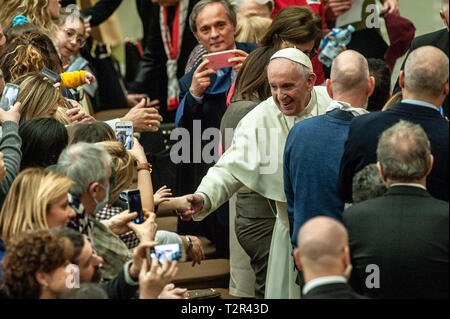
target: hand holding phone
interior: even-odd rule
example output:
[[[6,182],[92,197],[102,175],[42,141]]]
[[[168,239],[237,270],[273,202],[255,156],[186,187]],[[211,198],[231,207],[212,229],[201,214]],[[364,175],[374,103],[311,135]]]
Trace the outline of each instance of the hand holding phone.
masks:
[[[138,224],[142,224],[144,221],[144,216],[142,208],[140,193],[139,189],[134,189],[136,190],[129,190],[126,192],[127,196],[128,206],[130,213],[137,212],[139,216],[132,220],[134,223]]]
[[[19,92],[20,88],[18,85],[10,83],[6,83],[5,88],[4,88],[0,102],[0,106],[3,110],[8,111],[12,108],[13,108],[15,102],[16,102]]]
[[[48,79],[54,83],[58,83],[61,82],[61,76],[57,73],[45,67],[40,71],[40,75]]]
[[[203,60],[207,59],[208,61],[207,67],[213,69],[217,69],[235,66],[236,62],[229,62],[228,60],[231,58],[236,56],[236,50],[227,50],[225,51],[217,52],[204,55],[203,56]]]
[[[154,247],[154,248],[150,250],[150,259],[154,258],[152,257],[157,257],[160,264],[164,264],[164,259],[167,259],[170,263],[176,260],[177,261],[181,261],[183,260],[183,256],[180,244],[167,244],[163,245],[158,245]]]

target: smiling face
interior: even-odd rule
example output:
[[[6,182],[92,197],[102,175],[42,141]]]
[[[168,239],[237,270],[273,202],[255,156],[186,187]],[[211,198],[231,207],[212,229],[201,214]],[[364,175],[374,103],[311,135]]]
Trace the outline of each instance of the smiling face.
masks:
[[[51,205],[47,212],[47,217],[46,215],[48,227],[51,228],[62,226],[66,226],[69,222],[71,218],[75,217],[75,213],[69,204],[68,198],[68,194],[64,194],[64,195],[57,199],[55,203]]]
[[[203,8],[198,14],[196,18],[196,23],[197,31],[193,34],[201,45],[210,53],[233,49],[235,45],[234,37],[235,29],[227,15],[225,9],[221,3],[210,3]]]
[[[268,79],[271,90],[272,96],[277,106],[282,113],[287,116],[295,116],[301,113],[305,109],[309,102],[310,98],[310,92],[312,91],[314,83],[313,76],[306,79],[300,74],[298,63],[292,61],[284,58],[276,58],[269,63],[268,70]]]
[[[60,15],[61,4],[61,0],[48,0],[47,11],[50,15],[52,19],[58,19]]]

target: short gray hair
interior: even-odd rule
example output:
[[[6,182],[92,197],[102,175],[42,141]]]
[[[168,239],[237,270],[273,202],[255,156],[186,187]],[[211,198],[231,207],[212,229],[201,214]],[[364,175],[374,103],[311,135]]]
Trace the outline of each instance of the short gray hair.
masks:
[[[443,90],[445,84],[449,79],[449,60],[445,53],[436,47],[428,46],[424,46],[416,49],[409,54],[405,63],[404,72],[404,81],[405,87],[408,91],[432,97],[436,97],[440,95]]]
[[[380,175],[376,164],[369,164],[361,170],[355,174],[352,184],[352,193],[353,203],[357,203],[378,197],[384,194],[386,190],[386,187]]]
[[[111,158],[107,151],[100,146],[83,142],[79,142],[68,147],[61,153],[55,170],[60,174],[68,177],[75,182],[70,188],[69,191],[73,196],[81,196],[88,188],[94,182],[104,183],[108,176],[108,164],[111,169]]]
[[[379,140],[377,150],[377,158],[387,178],[397,181],[402,181],[406,182],[420,179],[426,176],[429,167],[431,150],[430,142],[424,130],[420,125],[401,120],[399,122],[383,132]]]
[[[214,3],[218,3],[222,4],[225,9],[226,14],[228,17],[231,23],[235,28],[237,23],[235,8],[234,7],[229,1],[225,0],[202,0],[195,4],[189,17],[189,25],[192,32],[195,33],[197,32],[196,19],[199,13],[208,5]]]

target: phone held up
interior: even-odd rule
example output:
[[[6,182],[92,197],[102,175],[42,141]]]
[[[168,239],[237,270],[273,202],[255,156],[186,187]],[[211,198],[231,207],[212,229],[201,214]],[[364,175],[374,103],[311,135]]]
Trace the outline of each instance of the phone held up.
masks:
[[[140,192],[138,188],[133,190],[128,190],[123,193],[125,193],[128,205],[128,209],[130,213],[137,212],[138,216],[134,219],[132,221],[137,224],[142,224],[144,221],[144,216],[142,208]]]
[[[132,148],[133,144],[133,124],[130,120],[129,122],[117,122],[115,126],[115,133],[117,141],[122,142],[126,149],[129,150]]]
[[[235,50],[227,50],[225,51],[217,52],[203,55],[203,59],[207,58],[208,62],[207,67],[213,69],[217,69],[235,66],[236,62],[228,62],[228,58],[229,59],[236,56],[236,54]]]
[[[45,67],[40,71],[40,75],[44,77],[45,78],[47,78],[54,83],[62,82],[61,81],[61,76],[57,73]]]
[[[158,261],[159,264],[163,264],[164,260],[165,259],[166,259],[170,262],[175,261],[183,261],[183,252],[179,243],[175,244],[170,244],[158,245],[151,249],[147,249],[147,256],[149,260],[149,264],[151,264],[151,260],[153,257],[157,257]]]
[[[5,88],[4,88],[0,102],[0,106],[3,110],[8,111],[13,107],[15,102],[16,102],[20,88],[18,85],[10,83],[6,83]]]

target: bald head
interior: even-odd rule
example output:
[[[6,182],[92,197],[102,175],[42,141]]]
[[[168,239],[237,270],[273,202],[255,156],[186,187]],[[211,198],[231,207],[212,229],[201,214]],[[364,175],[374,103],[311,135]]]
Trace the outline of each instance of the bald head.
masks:
[[[346,50],[338,55],[335,59],[332,64],[330,78],[333,84],[333,95],[339,95],[347,91],[352,91],[363,92],[367,89],[369,76],[369,69],[367,61],[363,55],[353,50]]]
[[[411,52],[405,63],[404,72],[404,88],[406,92],[421,96],[428,98],[436,98],[443,94],[444,88],[449,78],[449,62],[448,58],[444,52],[437,48],[432,46],[423,46]]]
[[[298,248],[300,255],[301,262],[305,271],[311,271],[318,273],[326,274],[331,269],[335,269],[341,266],[344,253],[344,249],[348,244],[348,237],[346,229],[342,224],[331,218],[322,216],[309,219],[300,229],[298,236]]]

